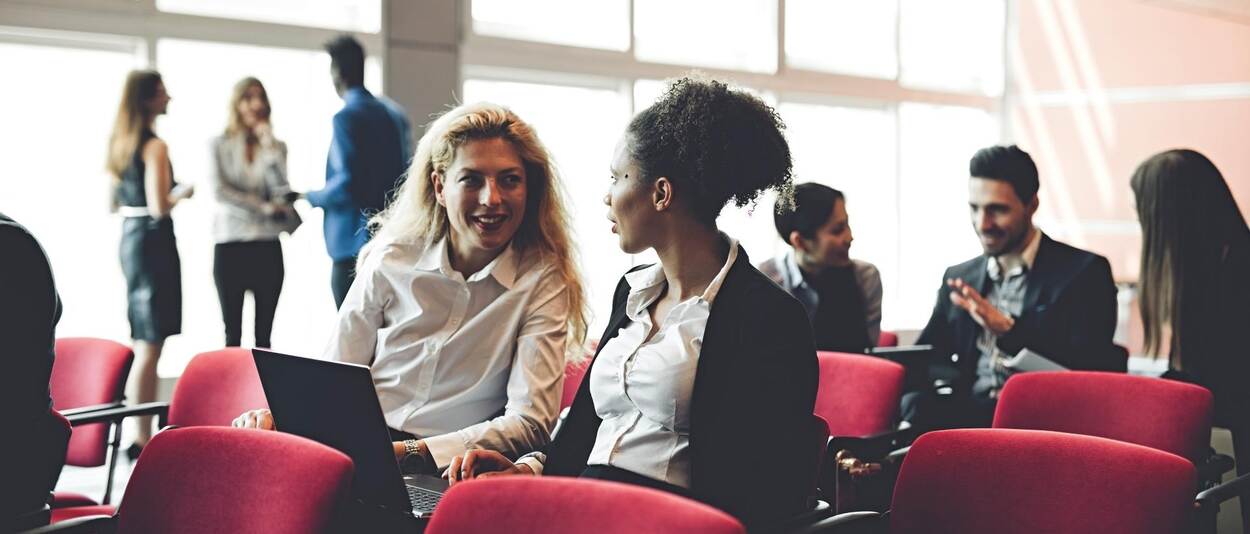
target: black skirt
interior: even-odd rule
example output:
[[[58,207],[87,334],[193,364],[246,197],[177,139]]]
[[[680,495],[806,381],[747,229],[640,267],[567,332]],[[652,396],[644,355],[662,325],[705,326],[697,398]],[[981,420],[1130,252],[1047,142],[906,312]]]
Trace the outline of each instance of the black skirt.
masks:
[[[128,217],[124,219],[120,247],[121,266],[127,282],[128,314],[132,339],[153,342],[159,342],[172,335],[180,333],[182,300],[180,266],[172,220],[167,217],[159,219],[148,217]]]

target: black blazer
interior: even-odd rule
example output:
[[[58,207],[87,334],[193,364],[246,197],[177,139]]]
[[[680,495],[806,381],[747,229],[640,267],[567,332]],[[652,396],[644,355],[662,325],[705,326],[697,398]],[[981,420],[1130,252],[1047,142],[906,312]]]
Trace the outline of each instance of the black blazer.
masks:
[[[707,322],[693,387],[690,418],[691,496],[739,517],[748,527],[776,522],[804,510],[810,489],[812,463],[810,431],[819,373],[809,322],[801,304],[751,265],[744,249],[739,248],[738,255],[715,299]],[[544,475],[578,476],[584,470],[601,422],[595,411],[588,380],[583,380],[563,427],[548,447]],[[630,288],[623,277],[616,288],[611,319],[599,345],[600,349],[630,322],[624,311]]]
[[[1054,240],[1043,234],[1033,266],[1028,275],[1023,310],[1011,331],[998,338],[997,346],[1006,353],[1015,354],[1026,347],[1070,369],[1114,371],[1125,372],[1127,367],[1127,351],[1112,342],[1117,318],[1116,290],[1108,261],[1103,257]],[[988,256],[983,255],[945,270],[932,315],[918,340],[919,344],[932,344],[938,356],[958,355],[956,390],[968,394],[976,377],[976,365],[980,355],[976,345],[982,329],[966,311],[951,304],[945,279],[960,278],[984,294],[992,284],[986,272]]]

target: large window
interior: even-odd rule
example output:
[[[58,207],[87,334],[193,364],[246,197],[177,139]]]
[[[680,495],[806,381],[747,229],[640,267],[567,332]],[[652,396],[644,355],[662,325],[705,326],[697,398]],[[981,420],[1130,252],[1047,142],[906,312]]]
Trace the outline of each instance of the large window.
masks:
[[[319,0],[312,2],[304,0],[266,0],[262,1],[248,0],[156,0],[156,7],[162,11],[233,19],[237,19],[373,33],[380,31],[381,17],[381,0]]]
[[[999,141],[996,95],[1003,93],[1004,0],[937,3],[914,0],[777,0],[716,2],[632,0],[630,9],[613,2],[613,13],[633,9],[629,20],[591,19],[589,26],[614,35],[624,23],[632,40],[624,45],[583,44],[596,50],[592,55],[575,46],[545,48],[541,56],[513,51],[498,40],[466,39],[470,55],[488,61],[467,67],[499,74],[487,82],[470,76],[464,88],[467,101],[485,94],[483,83],[499,89],[491,97],[549,125],[558,123],[547,116],[566,116],[568,126],[540,126],[540,133],[558,158],[601,153],[602,161],[585,163],[590,172],[603,172],[620,127],[625,121],[608,102],[632,100],[634,114],[663,94],[665,76],[677,76],[692,68],[712,69],[712,76],[746,86],[776,107],[786,123],[796,182],[819,182],[845,192],[855,238],[851,256],[875,263],[882,273],[885,297],[883,325],[893,329],[919,329],[928,317],[942,269],[979,252],[966,218],[966,162],[975,150]],[[606,308],[605,290],[611,290],[623,265],[655,260],[653,253],[626,260],[606,234],[598,235],[602,188],[569,187],[578,212],[579,235],[593,294],[591,299],[601,319]],[[740,240],[757,264],[788,249],[773,225],[774,196],[766,194],[750,207],[726,207],[717,221],[721,229]],[[519,9],[494,0],[474,0],[472,14],[474,30],[491,36],[554,43],[552,36],[529,36],[482,29]],[[601,102],[578,99],[578,76],[594,76]],[[548,106],[533,106],[533,92],[507,81],[543,81]],[[514,20],[538,16],[531,10]],[[590,123],[612,123],[612,129]]]
[[[5,176],[0,179],[0,210],[27,227],[39,239],[50,259],[64,308],[57,333],[124,339],[128,337],[124,283],[120,268],[117,245],[122,223],[108,213],[111,178],[105,170],[106,145],[127,71],[141,65],[140,42],[80,35],[67,36],[50,32],[42,35],[51,41],[72,42],[81,46],[0,43],[0,63],[7,72],[38,73],[39,83],[0,83],[0,100],[4,105],[5,126],[0,129],[0,146],[5,146]]]
[[[475,0],[472,4],[472,23],[474,32],[484,35],[557,44],[622,51],[629,48],[629,2],[625,0],[599,0],[592,2],[576,0],[544,0],[520,2],[513,0]]]

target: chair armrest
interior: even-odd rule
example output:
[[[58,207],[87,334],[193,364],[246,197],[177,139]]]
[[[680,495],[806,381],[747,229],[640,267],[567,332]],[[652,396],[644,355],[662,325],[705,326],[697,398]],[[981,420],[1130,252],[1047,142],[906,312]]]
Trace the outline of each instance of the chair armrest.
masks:
[[[158,427],[165,427],[169,406],[167,402],[153,402],[94,411],[67,417],[73,427],[92,423],[109,422],[117,422],[132,416],[158,415]]]
[[[914,427],[889,431],[866,437],[835,437],[830,440],[829,449],[833,455],[842,450],[848,450],[857,457],[867,461],[875,461],[883,459],[890,455],[893,451],[909,446],[920,434],[920,430]]]
[[[1250,474],[1247,474],[1198,493],[1195,499],[1195,506],[1199,508],[1217,507],[1223,502],[1235,497],[1244,496],[1250,493]]]
[[[855,511],[837,515],[799,529],[792,531],[791,534],[882,534],[886,532],[886,515],[878,512],[868,511]]]
[[[108,403],[71,408],[57,411],[67,418],[70,418],[82,414],[108,409],[116,408],[124,406],[122,402],[111,402],[113,403]]]
[[[73,518],[33,529],[19,532],[22,534],[113,534],[116,530],[116,521],[113,516],[101,515],[92,515]]]
[[[1217,483],[1222,480],[1223,474],[1233,469],[1235,465],[1233,458],[1222,454],[1213,454],[1203,462],[1196,464],[1198,479],[1200,483],[1210,481]]]

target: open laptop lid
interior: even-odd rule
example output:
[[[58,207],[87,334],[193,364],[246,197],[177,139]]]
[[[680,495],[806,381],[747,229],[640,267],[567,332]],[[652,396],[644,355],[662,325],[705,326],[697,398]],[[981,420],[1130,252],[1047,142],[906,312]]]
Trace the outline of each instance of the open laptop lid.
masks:
[[[914,391],[927,389],[930,381],[930,366],[936,362],[934,349],[931,344],[892,347],[876,347],[868,350],[868,354],[888,359],[904,366],[905,372],[905,380],[904,387],[905,391]]]
[[[314,440],[343,452],[353,460],[355,469],[352,491],[353,497],[366,502],[406,512],[412,509],[391,444],[390,437],[372,380],[370,370],[364,366],[286,355],[253,348],[254,359],[276,425],[279,430]]]

